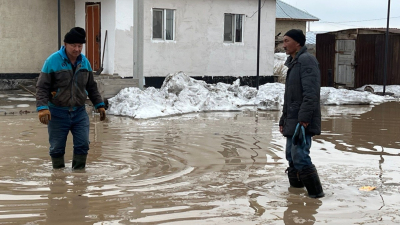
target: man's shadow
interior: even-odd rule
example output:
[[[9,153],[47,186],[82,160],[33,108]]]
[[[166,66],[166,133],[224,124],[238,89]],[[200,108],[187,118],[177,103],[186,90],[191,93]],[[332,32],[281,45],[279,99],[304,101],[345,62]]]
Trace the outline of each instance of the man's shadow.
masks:
[[[291,194],[287,198],[287,208],[283,214],[283,218],[285,225],[293,225],[297,224],[308,225],[313,225],[316,221],[314,215],[318,213],[317,210],[322,204],[322,200],[310,198],[305,195],[301,195],[303,193],[307,194],[305,189],[293,188],[289,187],[288,190]]]

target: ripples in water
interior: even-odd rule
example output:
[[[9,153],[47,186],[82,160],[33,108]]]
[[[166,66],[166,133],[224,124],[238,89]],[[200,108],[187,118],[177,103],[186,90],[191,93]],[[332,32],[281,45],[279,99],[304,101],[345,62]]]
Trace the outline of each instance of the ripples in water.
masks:
[[[229,224],[281,224],[296,216],[300,219],[314,220],[317,215],[330,222],[329,212],[335,210],[342,213],[344,219],[354,222],[365,221],[364,215],[377,213],[365,205],[365,213],[354,217],[346,216],[346,206],[353,202],[366,202],[372,204],[382,199],[373,193],[359,194],[357,187],[366,184],[375,184],[384,193],[398,196],[395,175],[398,170],[388,168],[395,163],[392,158],[398,155],[399,143],[397,139],[400,120],[390,114],[399,109],[398,105],[391,103],[363,110],[363,114],[337,114],[323,118],[323,135],[315,137],[312,151],[313,159],[319,170],[327,196],[322,201],[307,198],[304,190],[289,190],[284,172],[286,165],[283,151],[285,140],[278,131],[279,112],[242,112],[191,114],[175,117],[141,120],[110,116],[105,123],[100,122],[97,115],[91,117],[91,147],[86,170],[82,172],[70,170],[72,154],[72,136],[67,143],[66,164],[68,168],[53,172],[48,154],[47,129],[37,121],[36,115],[26,115],[15,118],[7,117],[0,121],[1,160],[0,185],[0,222],[50,224],[58,223],[62,220],[77,224],[116,224],[120,223],[143,224]],[[399,204],[386,199],[386,206],[390,209],[396,208]],[[350,206],[350,212],[358,211]],[[377,180],[379,173],[382,178]]]

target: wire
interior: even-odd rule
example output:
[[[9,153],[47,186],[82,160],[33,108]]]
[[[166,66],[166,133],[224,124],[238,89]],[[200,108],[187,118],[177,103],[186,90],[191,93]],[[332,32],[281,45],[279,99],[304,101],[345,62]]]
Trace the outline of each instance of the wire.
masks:
[[[250,16],[250,17],[246,15],[247,18],[252,18],[258,11],[258,10],[254,12],[252,16]],[[265,0],[261,8],[262,9],[264,7],[266,0]]]
[[[380,20],[385,20],[388,18],[382,18],[378,19],[374,19],[366,20],[350,21],[333,22],[328,21],[322,22],[324,21],[319,21],[319,23],[338,23],[338,24],[342,23],[357,22],[373,21]],[[400,18],[400,16],[395,16],[397,17],[391,17],[388,19]]]

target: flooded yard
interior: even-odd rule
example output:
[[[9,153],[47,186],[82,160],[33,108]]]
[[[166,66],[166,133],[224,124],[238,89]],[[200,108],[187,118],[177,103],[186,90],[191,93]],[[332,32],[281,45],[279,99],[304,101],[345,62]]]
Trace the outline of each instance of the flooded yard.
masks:
[[[2,91],[0,97],[0,224],[186,224],[277,224],[400,224],[400,178],[399,174],[400,136],[400,102],[385,103],[377,106],[335,106],[323,107],[322,135],[314,137],[311,152],[312,159],[318,170],[326,196],[320,199],[312,199],[306,196],[306,189],[290,189],[285,172],[287,165],[284,154],[285,139],[278,131],[279,111],[255,111],[200,113],[164,118],[137,120],[125,117],[109,116],[105,122],[100,122],[99,116],[90,112],[90,137],[91,143],[86,170],[82,172],[71,171],[72,151],[72,136],[67,142],[65,170],[53,170],[48,152],[48,140],[47,127],[39,123],[32,96],[21,91]],[[372,191],[359,191],[362,186],[377,187]]]

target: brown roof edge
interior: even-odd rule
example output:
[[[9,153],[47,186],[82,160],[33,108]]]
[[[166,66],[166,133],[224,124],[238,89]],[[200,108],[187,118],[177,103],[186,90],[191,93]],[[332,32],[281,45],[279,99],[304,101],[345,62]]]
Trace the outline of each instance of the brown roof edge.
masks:
[[[331,34],[343,31],[348,31],[353,30],[357,31],[358,34],[360,30],[364,30],[375,31],[383,33],[386,33],[386,28],[351,28],[349,29],[340,30],[336,31],[326,32],[327,33],[331,33]],[[400,29],[394,28],[389,28],[389,32],[393,34],[400,34]]]
[[[311,21],[318,21],[320,20],[312,19],[302,19],[288,18],[276,18],[277,22],[278,20],[281,21],[306,21],[304,22]]]

